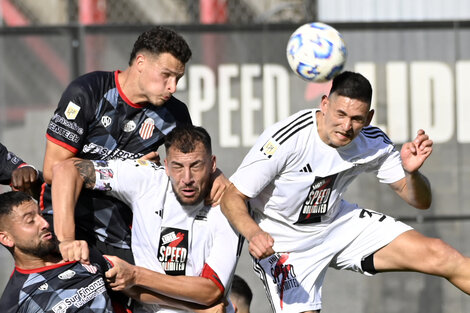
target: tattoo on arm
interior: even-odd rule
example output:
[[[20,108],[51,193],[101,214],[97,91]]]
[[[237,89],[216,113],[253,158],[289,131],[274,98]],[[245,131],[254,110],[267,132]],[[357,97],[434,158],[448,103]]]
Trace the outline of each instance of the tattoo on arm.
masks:
[[[84,187],[88,189],[92,189],[95,185],[96,181],[95,169],[93,163],[89,160],[76,160],[78,161],[74,161],[74,166],[78,169],[79,173],[82,178],[84,182]]]

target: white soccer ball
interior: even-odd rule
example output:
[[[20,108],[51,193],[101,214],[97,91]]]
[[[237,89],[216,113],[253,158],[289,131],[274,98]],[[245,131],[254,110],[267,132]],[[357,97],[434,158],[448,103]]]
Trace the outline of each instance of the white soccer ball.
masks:
[[[288,62],[291,68],[298,76],[307,81],[314,82],[325,82],[332,79],[341,72],[346,61],[347,51],[345,43],[340,33],[332,27],[324,23],[316,22],[302,25],[290,36],[287,46],[287,56]]]

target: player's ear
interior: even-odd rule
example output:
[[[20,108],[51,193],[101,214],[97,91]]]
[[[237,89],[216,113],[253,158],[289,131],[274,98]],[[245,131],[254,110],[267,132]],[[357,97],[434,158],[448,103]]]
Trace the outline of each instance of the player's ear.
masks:
[[[211,157],[211,163],[212,167],[211,169],[211,173],[213,173],[217,170],[216,161],[216,157],[217,156],[213,155]]]
[[[167,176],[171,176],[169,175],[168,164],[167,157],[165,157],[164,162],[165,171],[167,175]]]
[[[372,108],[368,113],[367,119],[365,125],[365,126],[369,126],[371,122],[374,115],[374,111],[375,112]]]
[[[14,247],[14,242],[12,239],[11,235],[6,231],[0,231],[0,243],[6,247],[10,247],[10,248]]]
[[[329,99],[328,96],[324,95],[323,95],[321,100],[320,107],[322,113],[326,113],[327,107],[329,103]]]

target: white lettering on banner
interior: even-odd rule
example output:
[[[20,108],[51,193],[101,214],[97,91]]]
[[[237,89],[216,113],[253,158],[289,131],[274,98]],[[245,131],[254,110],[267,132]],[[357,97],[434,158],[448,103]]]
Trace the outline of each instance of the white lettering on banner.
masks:
[[[396,144],[414,139],[419,128],[425,129],[435,143],[448,142],[455,135],[459,143],[470,143],[470,124],[466,120],[470,113],[470,94],[467,90],[467,83],[470,70],[470,61],[458,61],[455,65],[455,78],[450,64],[436,61],[416,61],[412,62],[394,61],[385,64],[380,72],[377,64],[372,62],[359,62],[353,65],[355,71],[360,72],[370,80],[373,89],[372,108],[376,109],[378,101],[380,106],[374,117],[372,124],[383,129]],[[188,94],[191,114],[194,124],[201,126],[204,114],[214,109],[218,110],[218,118],[219,144],[221,148],[251,147],[261,131],[274,123],[291,115],[291,102],[306,101],[302,99],[291,99],[290,82],[292,74],[286,67],[278,64],[220,64],[215,71],[206,65],[191,65],[188,72],[187,80],[183,79],[179,86],[179,90],[188,88]],[[235,124],[239,117],[240,125]],[[296,97],[303,97],[302,93]]]
[[[178,86],[178,90],[184,90],[188,85],[188,100],[191,117],[195,125],[201,125],[203,120],[203,114],[214,109],[217,97],[219,117],[219,138],[221,147],[238,147],[242,145],[249,148],[253,144],[263,129],[290,115],[289,94],[289,74],[286,68],[277,64],[267,64],[263,65],[255,64],[222,64],[218,66],[217,79],[210,67],[203,65],[192,65],[188,71],[188,79],[182,79]],[[233,114],[240,114],[241,122],[241,134],[234,133]],[[255,93],[260,87],[256,83],[262,79],[262,92]],[[263,118],[260,126],[261,119],[255,117],[258,113]],[[216,79],[219,84],[216,86]]]
[[[231,111],[239,110],[239,99],[231,97],[232,86],[231,79],[239,76],[239,69],[238,65],[232,64],[219,65],[218,75],[219,79],[219,95],[218,99],[219,107],[219,131],[220,135],[219,142],[221,147],[240,147],[240,140],[239,136],[232,133],[232,126]]]
[[[442,143],[450,140],[454,132],[454,87],[452,74],[448,65],[438,62],[414,62],[410,64],[411,102],[411,122],[412,127],[411,131],[414,133],[421,128],[426,131],[435,143]]]
[[[470,61],[458,61],[456,64],[456,87],[457,117],[457,141],[460,143],[470,143],[470,124],[468,120],[470,116],[470,97],[468,76],[470,72]]]
[[[189,103],[197,104],[189,106],[191,118],[195,126],[196,125],[202,125],[202,113],[213,109],[215,103],[215,75],[209,67],[202,65],[193,65],[188,73],[189,87]]]
[[[243,142],[243,146],[251,146],[255,143],[257,138],[260,135],[255,133],[255,125],[259,119],[254,118],[255,111],[260,111],[261,107],[261,99],[254,97],[254,90],[253,86],[255,81],[255,78],[260,76],[261,72],[260,66],[255,64],[256,65],[245,65],[241,67],[241,115],[242,125],[241,129]]]

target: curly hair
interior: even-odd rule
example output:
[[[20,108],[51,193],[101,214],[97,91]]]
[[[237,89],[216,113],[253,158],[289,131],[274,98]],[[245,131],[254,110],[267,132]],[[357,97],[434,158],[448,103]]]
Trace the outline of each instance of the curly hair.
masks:
[[[140,51],[147,51],[153,54],[158,55],[162,53],[169,53],[185,65],[191,57],[192,53],[187,43],[184,38],[173,30],[160,26],[156,26],[145,32],[140,35],[134,44],[130,57],[129,64],[130,66]]]

